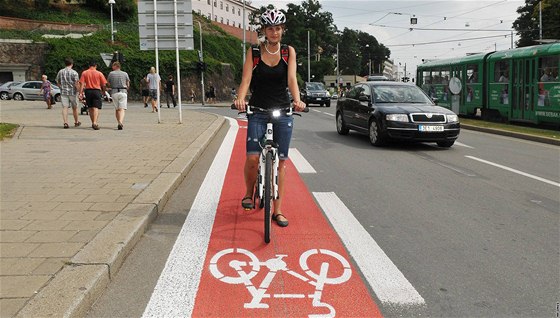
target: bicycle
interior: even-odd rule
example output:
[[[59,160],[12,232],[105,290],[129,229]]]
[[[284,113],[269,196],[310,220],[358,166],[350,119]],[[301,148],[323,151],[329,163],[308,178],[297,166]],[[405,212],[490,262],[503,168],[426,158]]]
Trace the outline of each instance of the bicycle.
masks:
[[[264,109],[259,107],[247,105],[246,111],[240,112],[238,114],[246,113],[248,116],[254,113],[252,109],[268,114],[267,126],[263,140],[258,142],[262,150],[259,159],[259,164],[255,189],[253,193],[253,203],[256,208],[258,200],[260,210],[264,207],[264,239],[265,243],[270,243],[271,222],[272,214],[271,212],[273,201],[278,199],[278,168],[279,164],[278,151],[278,145],[273,139],[273,129],[274,125],[270,118],[276,118],[284,114],[288,116],[296,115],[300,116],[302,114],[294,113],[292,107],[288,107],[277,109]],[[236,109],[235,104],[231,104],[231,108]],[[309,112],[307,106],[303,112]]]

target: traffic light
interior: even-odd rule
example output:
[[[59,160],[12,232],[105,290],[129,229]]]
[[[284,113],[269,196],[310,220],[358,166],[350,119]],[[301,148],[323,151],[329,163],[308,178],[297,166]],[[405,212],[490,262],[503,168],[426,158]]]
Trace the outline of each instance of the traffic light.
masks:
[[[197,62],[197,68],[198,72],[206,71],[207,67],[207,64],[203,62]]]

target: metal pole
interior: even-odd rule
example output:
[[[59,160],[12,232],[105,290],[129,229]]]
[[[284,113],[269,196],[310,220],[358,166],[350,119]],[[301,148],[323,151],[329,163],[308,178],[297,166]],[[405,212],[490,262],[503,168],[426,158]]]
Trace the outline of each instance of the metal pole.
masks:
[[[177,96],[179,107],[179,123],[182,124],[182,111],[181,106],[182,108],[181,97],[181,80],[180,76],[179,49],[178,32],[177,9],[177,0],[174,0],[174,14],[175,34],[175,38],[176,60],[176,81],[175,85],[177,89]]]
[[[155,47],[156,69],[156,73],[159,78],[159,61],[158,40],[158,31],[157,24],[158,26],[157,17],[157,0],[153,0],[154,8],[154,33]],[[160,101],[160,81],[157,81],[157,97],[156,104],[158,112],[158,123],[161,123]]]
[[[111,41],[113,45],[114,43],[114,35],[113,18],[113,4],[114,3],[110,2],[110,9],[111,25]]]
[[[246,21],[245,15],[246,13],[245,8],[246,10],[245,4],[245,0],[243,0],[243,50],[243,57],[242,64],[243,66],[246,58],[246,28],[245,19]]]
[[[339,79],[340,75],[339,62],[339,45],[337,42],[336,50],[337,58],[336,62],[337,64],[336,69],[337,67],[336,78],[336,82],[337,86],[336,88],[338,94],[339,86]]]
[[[542,40],[542,1],[543,0],[539,1],[539,39]]]
[[[307,38],[308,50],[308,82],[312,81],[310,80],[311,76],[310,71],[310,31],[308,30],[307,34],[308,40]]]
[[[201,70],[201,87],[202,93],[201,91],[202,101],[202,105],[205,105],[205,97],[204,78],[204,72],[205,71]],[[199,58],[201,62],[203,62],[203,58],[202,31],[201,23],[199,22],[198,21],[199,26],[200,36],[200,54]]]

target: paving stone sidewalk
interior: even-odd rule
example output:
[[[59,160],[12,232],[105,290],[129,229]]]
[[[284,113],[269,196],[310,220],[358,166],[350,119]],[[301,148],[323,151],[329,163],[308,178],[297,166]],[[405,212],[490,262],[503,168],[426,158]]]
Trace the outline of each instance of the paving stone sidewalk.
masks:
[[[216,133],[226,121],[223,117],[183,108],[183,124],[178,124],[178,110],[163,108],[161,112],[162,123],[158,123],[157,114],[137,103],[130,104],[124,121],[124,130],[118,131],[112,105],[106,103],[100,114],[100,131],[93,131],[88,115],[80,115],[81,127],[63,129],[60,102],[49,111],[43,102],[21,101],[0,101],[0,121],[21,124],[14,138],[0,141],[0,317],[82,316],[118,269],[127,254],[162,207]]]

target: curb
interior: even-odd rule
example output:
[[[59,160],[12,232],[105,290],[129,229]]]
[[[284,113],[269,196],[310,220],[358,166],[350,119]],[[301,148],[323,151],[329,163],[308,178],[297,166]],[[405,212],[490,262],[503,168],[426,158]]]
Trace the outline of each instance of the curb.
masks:
[[[122,212],[100,232],[55,275],[46,286],[21,309],[15,317],[43,317],[47,316],[66,317],[83,317],[106,288],[114,275],[118,272],[126,257],[143,235],[151,222],[157,217],[158,212],[162,210],[171,195],[187,175],[203,152],[226,122],[225,117],[217,116],[216,120],[187,148],[172,161],[156,179],[151,182],[134,200],[125,207]]]
[[[469,125],[461,123],[461,129],[464,129],[477,131],[505,136],[526,140],[544,143],[554,145],[560,145],[560,140],[556,139],[538,136],[520,133],[503,130],[492,128],[481,127],[472,125]]]

